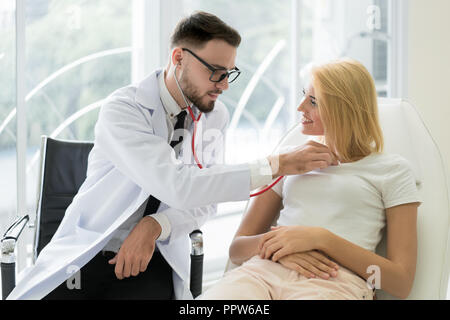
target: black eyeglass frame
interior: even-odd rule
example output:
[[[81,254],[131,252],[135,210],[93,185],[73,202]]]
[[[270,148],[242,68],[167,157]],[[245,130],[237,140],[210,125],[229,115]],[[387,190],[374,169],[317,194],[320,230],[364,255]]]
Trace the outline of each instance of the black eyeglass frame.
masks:
[[[216,68],[212,66],[194,53],[194,52],[187,48],[182,48],[183,51],[187,51],[188,52],[192,55],[205,66],[211,71],[211,75],[209,79],[212,82],[218,83],[222,81],[226,78],[228,78],[228,83],[231,83],[235,81],[239,76],[241,72],[236,66],[233,70],[228,70],[220,68]],[[220,80],[214,80],[212,79],[216,71],[226,71],[226,73],[222,74],[219,79]],[[237,75],[230,82],[230,75],[237,73]]]

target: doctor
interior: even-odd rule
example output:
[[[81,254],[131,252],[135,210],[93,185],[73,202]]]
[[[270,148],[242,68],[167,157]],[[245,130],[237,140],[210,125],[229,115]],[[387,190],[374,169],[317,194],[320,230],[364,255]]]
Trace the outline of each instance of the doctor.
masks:
[[[264,186],[278,176],[298,174],[333,164],[332,155],[325,146],[312,142],[290,153],[273,156],[247,164],[223,165],[223,139],[229,118],[227,108],[216,99],[240,73],[235,64],[236,52],[241,40],[238,33],[215,16],[204,12],[197,12],[181,21],[172,35],[170,60],[165,70],[158,70],[140,83],[120,89],[111,94],[101,109],[95,129],[95,145],[89,156],[87,177],[73,201],[52,240],[41,252],[34,266],[23,277],[8,299],[151,299],[192,299],[187,282],[189,271],[189,247],[188,234],[199,227],[216,212],[216,202],[248,200],[251,190]],[[191,139],[195,127],[197,131],[196,156],[203,161],[203,169],[199,168],[193,158]],[[78,287],[70,290],[65,280],[73,276],[73,270],[80,270]],[[201,116],[196,126],[193,122]]]

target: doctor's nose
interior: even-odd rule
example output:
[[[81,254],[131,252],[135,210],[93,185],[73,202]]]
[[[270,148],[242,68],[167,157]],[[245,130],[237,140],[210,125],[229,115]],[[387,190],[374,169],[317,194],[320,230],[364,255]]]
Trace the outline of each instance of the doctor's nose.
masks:
[[[225,89],[226,91],[229,87],[228,79],[227,77],[221,81],[216,83],[216,88],[217,88],[224,91]]]

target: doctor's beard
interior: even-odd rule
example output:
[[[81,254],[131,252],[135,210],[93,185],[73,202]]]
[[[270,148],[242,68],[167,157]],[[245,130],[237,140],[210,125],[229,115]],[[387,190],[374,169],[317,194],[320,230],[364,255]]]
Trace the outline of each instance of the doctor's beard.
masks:
[[[224,91],[218,90],[210,91],[203,95],[200,95],[199,91],[189,80],[184,77],[185,71],[180,78],[180,85],[187,99],[195,105],[201,112],[206,113],[213,111],[215,105],[215,101],[211,101],[207,103],[202,102],[202,99],[208,96],[208,94],[220,94]]]

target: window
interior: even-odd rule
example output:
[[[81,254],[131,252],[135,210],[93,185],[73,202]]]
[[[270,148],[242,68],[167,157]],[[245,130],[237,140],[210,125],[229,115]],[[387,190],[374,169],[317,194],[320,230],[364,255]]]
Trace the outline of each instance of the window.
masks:
[[[26,46],[27,50],[26,65],[26,79],[29,92],[27,99],[28,157],[27,161],[28,185],[35,191],[41,135],[57,136],[58,138],[74,140],[94,140],[94,126],[97,119],[99,102],[116,89],[129,84],[131,80],[131,9],[128,1],[108,1],[104,0],[88,1],[75,0],[65,1],[40,0],[27,2]],[[29,194],[28,203],[34,203],[34,194]]]
[[[26,1],[25,41],[26,53],[25,61],[26,113],[27,142],[26,147],[26,212],[36,212],[36,193],[41,135],[73,140],[93,140],[100,102],[116,89],[128,85],[131,81],[132,6],[128,0],[104,1],[69,0],[65,1],[47,0]],[[15,76],[15,0],[7,0],[0,3],[0,32],[4,40],[0,44],[0,63],[2,67],[0,102],[0,167],[2,178],[0,183],[2,196],[0,206],[0,219],[3,232],[16,214],[16,187],[12,187],[16,181],[16,163],[15,148],[17,137],[16,127]],[[25,243],[32,244],[32,234],[24,233]],[[19,261],[19,267],[25,266]]]
[[[0,231],[4,231],[15,214],[16,208],[16,138],[16,123],[9,121],[14,115],[13,109],[16,103],[15,100],[16,84],[15,63],[16,52],[15,43],[15,0],[6,0],[0,2],[0,39],[0,70],[2,70],[2,74],[0,78],[0,85],[2,89],[0,92],[0,188]]]
[[[313,12],[314,20],[312,27],[313,47],[312,55],[313,61],[325,61],[344,56],[353,58],[363,63],[375,79],[379,96],[387,97],[388,93],[388,49],[390,38],[388,31],[388,0],[366,0],[358,1],[352,0],[340,1],[323,0],[319,1],[304,1],[305,6],[310,6]]]

